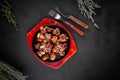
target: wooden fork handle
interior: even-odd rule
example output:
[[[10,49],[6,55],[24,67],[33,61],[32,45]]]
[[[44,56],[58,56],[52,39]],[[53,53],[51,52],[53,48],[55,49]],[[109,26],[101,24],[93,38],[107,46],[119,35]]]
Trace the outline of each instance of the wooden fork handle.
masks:
[[[81,26],[86,29],[88,29],[88,25],[80,20],[71,15],[70,17],[69,15],[69,19],[70,19],[75,22]]]
[[[65,25],[66,24],[75,31],[79,34],[79,35],[84,36],[84,32],[69,22],[67,21],[65,21]]]

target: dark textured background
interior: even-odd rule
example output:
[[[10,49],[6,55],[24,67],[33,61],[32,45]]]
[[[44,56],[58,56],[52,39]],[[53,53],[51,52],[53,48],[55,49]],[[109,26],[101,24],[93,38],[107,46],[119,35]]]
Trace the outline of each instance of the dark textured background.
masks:
[[[120,43],[119,45],[120,37],[120,33],[119,29],[120,25],[120,2],[116,0],[111,0],[113,1],[107,0],[93,0],[96,2],[103,8],[96,10],[97,16],[94,17],[97,23],[101,26],[101,30],[96,29],[91,23],[90,20],[86,19],[81,15],[79,10],[78,9],[77,4],[75,0],[9,0],[12,6],[12,9],[16,16],[17,22],[19,27],[19,31],[17,33],[15,30],[12,25],[8,23],[6,18],[2,16],[2,12],[0,12],[0,58],[4,60],[15,67],[26,75],[30,76],[26,79],[29,80],[119,80],[120,68]],[[56,70],[49,68],[45,66],[41,63],[32,55],[27,43],[26,35],[28,31],[29,31],[40,21],[44,18],[48,17],[52,18],[47,14],[50,9],[54,9],[54,8],[57,4],[66,10],[83,21],[89,24],[90,27],[89,30],[84,30],[86,36],[82,37],[81,37],[75,32],[64,24],[62,22],[62,24],[66,26],[73,36],[75,40],[77,46],[77,50],[76,54],[69,59],[60,69]],[[78,27],[80,26],[76,24],[72,22],[72,23]]]

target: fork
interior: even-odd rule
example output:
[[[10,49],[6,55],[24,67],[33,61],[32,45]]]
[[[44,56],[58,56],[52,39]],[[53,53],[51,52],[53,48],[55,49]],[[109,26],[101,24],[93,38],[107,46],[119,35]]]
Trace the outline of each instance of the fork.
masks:
[[[63,22],[75,31],[81,36],[84,36],[84,32],[69,22],[63,19],[60,14],[59,14],[55,11],[53,10],[51,10],[47,13],[54,18],[54,19],[63,21]]]

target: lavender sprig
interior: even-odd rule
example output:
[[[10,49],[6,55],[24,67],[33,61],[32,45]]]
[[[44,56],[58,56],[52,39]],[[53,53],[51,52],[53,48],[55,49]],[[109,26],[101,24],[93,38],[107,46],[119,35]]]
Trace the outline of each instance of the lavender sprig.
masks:
[[[92,1],[94,0],[77,0],[78,5],[80,12],[81,10],[81,14],[83,14],[85,18],[86,18],[90,19],[93,24],[96,28],[100,29],[100,27],[96,24],[94,19],[93,16],[94,15],[95,15],[97,14],[93,11],[97,8],[102,8],[94,2]]]

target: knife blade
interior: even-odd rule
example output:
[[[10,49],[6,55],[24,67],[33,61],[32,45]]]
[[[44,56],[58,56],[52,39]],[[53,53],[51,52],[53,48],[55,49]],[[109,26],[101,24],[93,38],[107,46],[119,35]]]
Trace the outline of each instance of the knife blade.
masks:
[[[69,19],[83,27],[83,28],[88,29],[88,25],[75,17],[70,14],[61,8],[57,6],[56,5],[55,10],[61,14],[63,16],[68,19]]]

